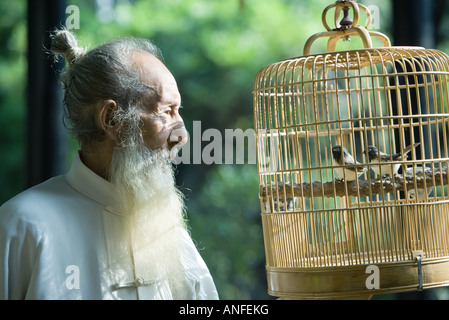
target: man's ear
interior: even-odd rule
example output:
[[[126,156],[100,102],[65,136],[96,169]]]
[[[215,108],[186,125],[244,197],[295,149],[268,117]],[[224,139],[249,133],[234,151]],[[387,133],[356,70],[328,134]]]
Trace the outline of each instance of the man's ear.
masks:
[[[97,118],[96,116],[97,125],[105,134],[109,139],[114,140],[117,138],[116,130],[114,121],[113,116],[117,109],[118,108],[116,102],[113,100],[105,100],[101,102],[97,111]]]

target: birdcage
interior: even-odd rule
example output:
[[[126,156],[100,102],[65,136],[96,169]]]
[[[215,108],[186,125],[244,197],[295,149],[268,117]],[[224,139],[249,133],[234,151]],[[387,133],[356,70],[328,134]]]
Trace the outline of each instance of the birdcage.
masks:
[[[364,299],[376,294],[420,290],[449,285],[449,197],[447,169],[449,162],[449,57],[440,51],[414,47],[392,47],[387,36],[368,30],[372,18],[366,7],[353,1],[338,1],[324,9],[322,18],[326,31],[312,36],[304,45],[304,56],[284,60],[262,68],[255,77],[253,95],[261,211],[266,259],[268,294],[283,298],[306,299]],[[355,36],[362,38],[363,48],[357,50],[335,51],[337,42]],[[315,40],[323,37],[328,38],[327,53],[309,54]],[[329,27],[325,19],[330,9],[335,9],[335,30]],[[367,26],[363,27],[358,24],[361,13],[366,13]],[[384,46],[372,48],[376,37]]]

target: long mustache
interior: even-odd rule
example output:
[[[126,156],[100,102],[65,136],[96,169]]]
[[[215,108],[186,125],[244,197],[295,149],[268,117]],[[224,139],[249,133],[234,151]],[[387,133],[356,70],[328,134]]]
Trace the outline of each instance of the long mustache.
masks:
[[[189,136],[184,124],[182,121],[177,121],[169,126],[167,130],[167,131],[171,132],[169,134],[168,141],[172,146],[171,150],[170,151],[170,158],[171,160],[175,159],[176,156],[181,146],[185,145],[187,143]]]
[[[184,122],[182,121],[177,121],[173,123],[169,125],[168,124],[167,130],[172,130],[176,129],[185,128]]]
[[[188,136],[187,131],[183,122],[182,121],[178,121],[176,122],[171,124],[167,127],[166,131],[170,132],[169,137],[170,142],[175,143],[173,142],[177,142],[179,143],[187,139]]]

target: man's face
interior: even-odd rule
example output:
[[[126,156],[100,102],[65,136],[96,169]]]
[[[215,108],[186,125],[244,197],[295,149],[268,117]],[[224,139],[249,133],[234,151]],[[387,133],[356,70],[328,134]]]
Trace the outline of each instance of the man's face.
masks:
[[[116,198],[121,207],[120,211],[124,213],[124,225],[127,232],[126,237],[131,240],[131,247],[133,251],[133,261],[144,279],[155,279],[169,283],[173,296],[184,300],[188,291],[185,272],[180,260],[184,249],[183,240],[185,230],[183,197],[175,183],[173,167],[167,160],[165,149],[169,150],[172,157],[178,146],[186,143],[187,135],[179,110],[181,100],[175,79],[165,66],[156,58],[146,52],[138,51],[133,56],[134,62],[141,73],[141,81],[148,88],[139,108],[140,126],[143,140],[134,132],[128,132],[128,136],[123,136],[122,147],[114,148],[109,171],[110,181],[116,188]],[[118,270],[114,276],[123,274]],[[125,278],[113,281],[126,281]]]
[[[140,117],[142,124],[142,133],[144,142],[147,148],[153,150],[160,148],[171,150],[175,147],[179,147],[186,143],[188,136],[181,116],[179,112],[181,101],[181,97],[174,77],[161,61],[146,52],[135,52],[134,58],[142,73],[142,81],[148,88],[148,94],[144,96],[142,111]]]

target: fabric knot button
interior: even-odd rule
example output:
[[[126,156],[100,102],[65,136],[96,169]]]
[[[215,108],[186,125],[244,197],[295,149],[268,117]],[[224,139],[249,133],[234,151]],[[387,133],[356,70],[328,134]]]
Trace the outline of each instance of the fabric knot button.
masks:
[[[140,286],[144,285],[144,279],[140,277],[138,278],[136,278],[135,281],[136,286]]]

